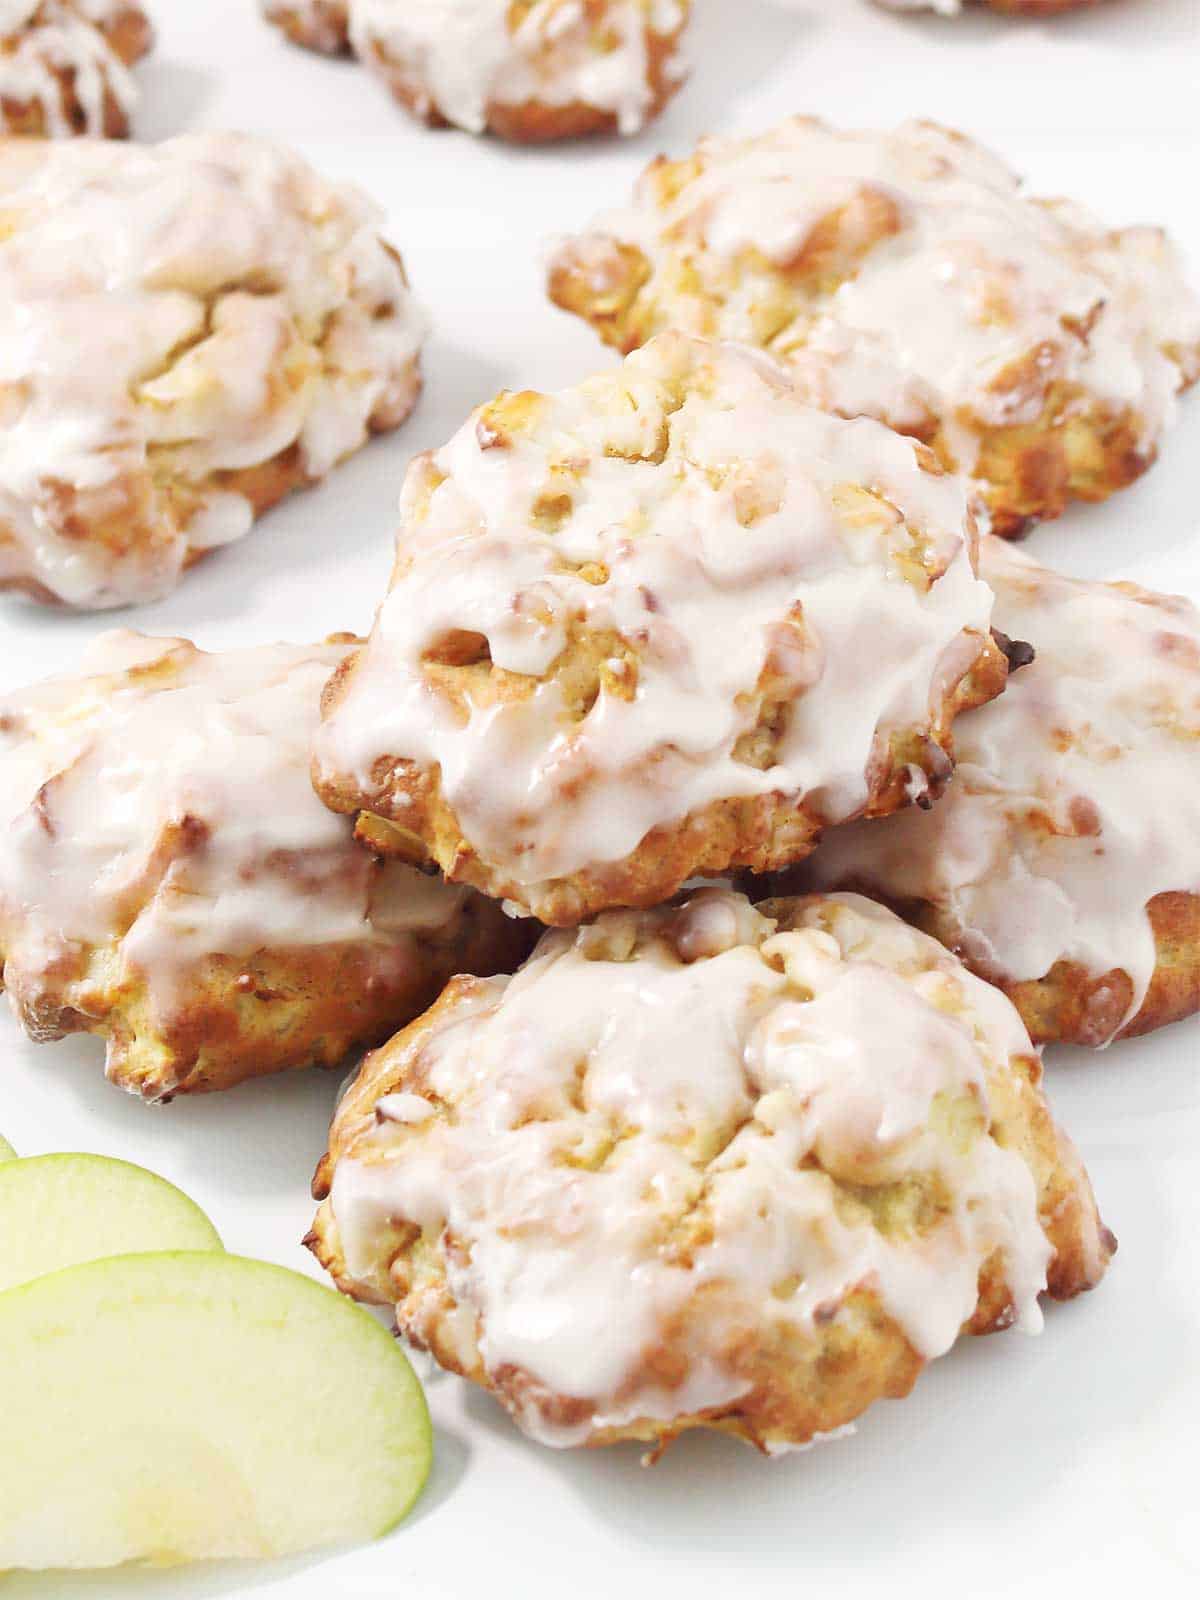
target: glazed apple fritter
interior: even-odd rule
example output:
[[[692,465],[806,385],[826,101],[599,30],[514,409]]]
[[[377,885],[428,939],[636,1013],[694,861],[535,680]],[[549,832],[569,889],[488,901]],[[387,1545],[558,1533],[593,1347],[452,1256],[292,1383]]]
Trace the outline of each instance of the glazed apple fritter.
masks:
[[[957,723],[955,783],[930,811],[832,831],[797,876],[804,888],[853,887],[880,896],[954,949],[973,970],[1006,989],[1035,1040],[1097,1045],[1156,1028],[1200,1011],[1200,615],[1190,602],[1128,585],[1065,578],[989,538],[982,547],[981,572],[996,592],[996,624],[1033,643],[1037,657],[1013,676],[1002,699]]]
[[[559,926],[614,905],[655,905],[694,875],[773,868],[802,857],[829,822],[889,812],[942,786],[951,768],[951,727],[958,712],[999,692],[1008,665],[989,633],[992,596],[973,571],[974,530],[963,486],[923,447],[869,420],[846,421],[806,405],[780,369],[754,352],[668,334],[613,371],[557,394],[505,393],[478,409],[443,449],[417,459],[405,480],[394,577],[369,642],[331,682],[313,767],[319,793],[336,811],[361,811],[359,834],[374,849],[423,862]]]
[[[0,420],[9,446],[0,459],[0,588],[17,588],[42,601],[92,609],[149,600],[172,589],[186,566],[246,533],[257,515],[290,491],[319,479],[373,433],[398,426],[416,401],[423,319],[414,306],[398,256],[378,235],[378,212],[357,190],[325,182],[302,159],[261,138],[199,133],[147,148],[79,140],[53,144],[15,140],[0,144]]]
[[[399,1332],[446,1367],[490,1389],[524,1430],[551,1446],[598,1445],[632,1437],[660,1449],[688,1427],[720,1428],[775,1453],[843,1427],[880,1397],[906,1395],[923,1367],[966,1333],[1040,1324],[1039,1294],[1068,1297],[1099,1282],[1115,1243],[1099,1221],[1086,1175],[1042,1097],[1040,1061],[1012,1005],[936,943],[874,903],[849,894],[753,904],[731,891],[707,890],[653,912],[610,912],[580,930],[549,932],[515,977],[456,981],[430,1011],[369,1058],[339,1108],[315,1191],[325,1197],[309,1242],[345,1292],[394,1307]]]
[[[756,138],[705,138],[689,158],[655,161],[640,178],[631,208],[601,217],[588,233],[561,241],[550,259],[549,292],[556,303],[588,320],[605,341],[627,352],[667,326],[751,343],[792,364],[816,402],[842,414],[874,416],[927,442],[946,466],[976,478],[996,534],[1019,535],[1033,519],[1057,516],[1071,500],[1101,500],[1146,470],[1175,411],[1177,394],[1200,374],[1200,305],[1167,238],[1153,227],[1110,229],[1070,201],[1035,199],[1001,160],[967,137],[927,122],[908,123],[891,133],[840,132],[813,118],[795,117]]]
[[[399,863],[384,863],[354,844],[350,823],[326,810],[312,793],[307,766],[322,684],[351,647],[345,642],[204,654],[186,641],[118,632],[100,637],[77,675],[54,678],[0,700],[0,958],[10,999],[29,1035],[41,1041],[84,1030],[105,1037],[109,1078],[150,1100],[229,1086],[245,1078],[308,1064],[334,1065],[354,1046],[377,1042],[430,1003],[449,976],[510,966],[529,947],[526,932],[488,901]]]

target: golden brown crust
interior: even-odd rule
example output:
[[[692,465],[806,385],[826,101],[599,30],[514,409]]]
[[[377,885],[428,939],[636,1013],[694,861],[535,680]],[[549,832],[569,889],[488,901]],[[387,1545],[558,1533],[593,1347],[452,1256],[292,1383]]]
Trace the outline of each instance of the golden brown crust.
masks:
[[[593,136],[616,135],[619,131],[617,113],[577,101],[555,106],[534,100],[514,105],[492,99],[486,106],[486,129],[496,137],[516,144],[537,144]],[[677,69],[677,44],[687,16],[675,30],[665,34],[646,30],[646,77],[649,93],[644,119],[647,124],[657,118],[684,81]],[[389,60],[377,42],[371,44],[369,54],[376,71],[383,77],[395,99],[417,120],[436,130],[453,126],[430,100],[426,87],[414,79],[402,65]]]
[[[132,66],[150,52],[155,42],[155,33],[151,21],[139,5],[131,4],[112,14],[97,26],[115,52],[126,66]]]
[[[673,824],[653,829],[627,857],[540,884],[533,914],[550,926],[570,926],[611,905],[649,908],[670,897],[688,878],[742,869],[763,874],[800,859],[814,848],[823,826],[816,799],[797,805],[795,798],[778,792],[752,798],[719,800]],[[355,835],[373,851],[417,864],[434,861],[451,881],[467,883],[494,898],[524,901],[528,888],[478,858],[443,793],[439,769],[385,761],[378,768],[372,809],[360,811]],[[990,637],[970,671],[947,691],[929,736],[895,740],[869,774],[870,797],[858,816],[885,816],[909,802],[912,767],[925,773],[931,795],[938,793],[951,772],[952,726],[957,715],[995,697],[1004,687],[1008,662]],[[317,790],[330,809],[345,813],[359,812],[362,796],[352,777],[340,779],[323,773],[316,776]],[[357,651],[335,671],[322,696],[322,715],[331,716],[346,693],[362,653]],[[535,679],[513,679],[498,691],[521,699],[533,692]]]
[[[1155,895],[1146,908],[1155,939],[1156,964],[1144,1000],[1135,1014],[1123,1027],[1117,1027],[1134,997],[1131,976],[1119,968],[1096,977],[1077,962],[1059,960],[1042,979],[1018,982],[997,977],[991,979],[1011,997],[1036,1043],[1064,1042],[1093,1047],[1113,1039],[1139,1036],[1200,1012],[1200,895],[1181,891]],[[939,938],[938,918],[930,912],[921,912],[916,920]],[[944,940],[953,948],[953,937]]]
[[[178,1095],[218,1091],[259,1076],[306,1066],[336,1067],[352,1049],[377,1045],[402,1021],[431,1003],[448,979],[462,970],[485,973],[510,967],[527,953],[533,935],[529,925],[506,918],[485,902],[473,899],[462,906],[451,937],[414,935],[410,946],[389,950],[365,944],[261,950],[241,959],[213,954],[188,971],[177,1000],[167,1009],[157,1004],[143,975],[128,967],[120,969],[112,946],[98,947],[45,971],[39,989],[27,983],[15,999],[22,1024],[34,1039],[45,1042],[75,1032],[91,1032],[106,1038],[106,1072],[111,1082],[150,1101],[165,1102]]]
[[[326,55],[345,55],[350,53],[348,7],[344,0],[302,0],[296,4],[289,4],[284,0],[270,0],[265,9],[268,20],[280,28],[289,41],[298,46]]]
[[[964,949],[963,930],[944,910],[926,901],[897,899],[880,893],[879,886],[848,876],[842,886],[881,901],[909,922],[937,939],[1011,998],[1035,1044],[1062,1043],[1095,1048],[1118,1039],[1136,1037],[1200,1013],[1200,896],[1184,891],[1159,894],[1149,901],[1146,909],[1155,938],[1156,965],[1140,1009],[1123,1027],[1119,1026],[1134,996],[1130,974],[1118,968],[1097,976],[1078,963],[1059,959],[1042,978],[1018,981],[989,970]],[[775,879],[782,893],[805,887],[803,867],[794,883],[786,873]]]
[[[212,956],[195,975],[186,1001],[166,1016],[151,1016],[147,992],[132,985],[108,997],[112,1009],[106,1019],[80,1018],[87,1030],[107,1033],[107,1075],[115,1084],[152,1101],[228,1088],[247,1079],[301,1066],[337,1067],[351,1050],[377,1045],[404,1019],[431,1002],[450,975],[462,970],[486,972],[505,967],[524,954],[532,940],[528,925],[497,917],[490,907],[474,901],[464,908],[452,941],[418,940],[418,959],[390,963],[364,947],[259,952],[247,961]]]
[[[1116,411],[1088,402],[1080,390],[1063,385],[1054,387],[1037,422],[1006,428],[992,428],[980,433],[980,451],[975,470],[990,517],[991,531],[1002,538],[1020,538],[1038,520],[1060,516],[1073,499],[1099,503],[1133,482],[1154,463],[1158,450],[1141,442],[1138,416],[1132,410]],[[955,458],[942,428],[927,441],[952,471]]]
[[[460,975],[451,979],[433,1003],[398,1032],[382,1047],[367,1055],[339,1103],[330,1130],[328,1148],[317,1168],[312,1185],[313,1198],[323,1200],[329,1195],[334,1164],[374,1122],[374,1107],[378,1100],[398,1087],[407,1074],[408,1062],[448,1015],[452,1014],[464,999],[486,988],[486,981],[477,977]]]
[[[0,94],[0,125],[7,136],[44,138],[51,137],[55,130],[48,115],[44,98],[25,100]],[[75,69],[68,65],[46,61],[45,70],[57,82],[60,113],[72,133],[81,136],[88,133],[88,116],[77,90]],[[107,82],[103,92],[102,133],[104,138],[123,139],[130,137],[130,121],[123,105]]]
[[[306,470],[301,446],[297,441],[266,461],[235,470],[217,472],[200,484],[188,485],[156,470],[157,451],[148,451],[145,474],[117,482],[110,489],[102,516],[93,501],[86,516],[62,517],[57,531],[93,549],[100,546],[118,562],[137,552],[149,552],[170,543],[203,506],[208,495],[214,491],[239,494],[251,505],[255,520],[291,494],[322,480]],[[396,429],[412,409],[423,385],[419,356],[414,358],[409,382],[402,391],[382,397],[367,425],[372,436]],[[57,607],[65,604],[61,597],[33,578],[0,578],[0,592],[22,593],[39,603]],[[192,547],[184,555],[183,567],[188,570],[214,551]],[[0,518],[0,550],[7,542],[19,543],[13,531]]]

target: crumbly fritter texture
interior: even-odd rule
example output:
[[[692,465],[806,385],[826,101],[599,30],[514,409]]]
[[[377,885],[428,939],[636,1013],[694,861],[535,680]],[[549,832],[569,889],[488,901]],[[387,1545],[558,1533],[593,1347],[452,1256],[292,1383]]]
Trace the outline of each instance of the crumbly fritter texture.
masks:
[[[1101,500],[1145,471],[1174,412],[1175,396],[1200,374],[1200,305],[1166,236],[1152,228],[1110,229],[1073,204],[1029,197],[1007,166],[962,135],[929,123],[910,123],[889,134],[848,134],[799,116],[756,138],[703,140],[689,158],[654,161],[639,180],[631,208],[602,216],[588,233],[561,241],[551,257],[547,286],[554,302],[590,322],[607,344],[630,351],[666,326],[750,342],[791,363],[817,403],[846,415],[873,415],[927,443],[949,467],[977,478],[996,533],[1016,537],[1035,519],[1057,516],[1072,499]]]
[[[735,347],[665,335],[613,372],[554,396],[507,392],[479,409],[444,449],[415,461],[405,483],[395,573],[369,643],[330,680],[313,771],[319,794],[335,811],[361,811],[358,837],[378,852],[426,862],[553,925],[570,925],[609,905],[653,906],[691,877],[742,867],[763,871],[803,856],[832,819],[885,814],[938,790],[950,772],[954,717],[1001,691],[1008,664],[989,634],[991,596],[973,575],[973,527],[963,491],[928,451],[869,421],[845,422],[803,404],[779,368]]]
[[[1114,1248],[1073,1147],[1055,1127],[1040,1089],[1040,1062],[1009,1003],[921,934],[854,895],[751,903],[738,894],[708,891],[646,914],[610,913],[576,934],[549,933],[515,980],[455,981],[430,1011],[368,1059],[339,1107],[313,1191],[323,1202],[308,1242],[345,1293],[395,1307],[398,1331],[450,1369],[490,1389],[523,1428],[549,1444],[603,1444],[634,1437],[660,1450],[688,1427],[718,1428],[774,1452],[841,1428],[879,1398],[907,1394],[924,1364],[962,1333],[983,1333],[1035,1318],[1039,1290],[1063,1299],[1097,1283]]]
[[[90,141],[37,145],[13,141],[0,152],[0,200],[7,222],[0,244],[0,349],[8,351],[7,381],[0,392],[0,419],[29,442],[0,472],[0,587],[76,608],[100,608],[153,599],[172,589],[185,567],[246,533],[258,515],[289,491],[318,480],[372,434],[396,427],[412,407],[420,387],[418,355],[425,324],[410,295],[400,258],[377,234],[378,214],[360,193],[326,183],[296,156],[256,137],[204,134],[137,149]]]
[[[929,812],[830,832],[812,860],[797,870],[798,887],[854,888],[883,898],[1011,995],[1034,1039],[1095,1046],[1158,1028],[1200,1011],[1200,614],[1188,601],[1126,584],[1105,584],[1064,577],[991,538],[983,541],[980,570],[996,592],[996,622],[1032,642],[1037,656],[1014,675],[1003,698],[958,724],[956,781]]]
[[[351,1052],[380,1044],[402,1019],[431,1004],[447,981],[461,971],[488,971],[510,962],[529,942],[524,926],[506,919],[478,896],[464,902],[451,931],[402,939],[403,955],[351,944],[256,951],[248,957],[209,956],[188,970],[185,984],[167,1007],[160,1005],[147,978],[122,965],[119,946],[89,950],[87,958],[60,964],[31,981],[23,973],[20,994],[12,996],[20,1023],[36,1042],[50,1042],[79,1031],[96,1034],[105,1041],[105,1075],[112,1084],[151,1103],[168,1103],[177,1096],[226,1090],[250,1079],[302,1067],[339,1068]]]
[[[0,862],[0,961],[12,1005],[29,1035],[39,1042],[86,1030],[105,1038],[109,1079],[150,1101],[225,1088],[247,1078],[305,1065],[335,1065],[351,1048],[375,1043],[430,1002],[451,975],[508,966],[528,949],[529,934],[489,902],[402,867],[389,866],[355,847],[349,825],[321,808],[307,781],[308,751],[322,680],[349,648],[349,642],[204,655],[185,642],[121,633],[101,637],[78,678],[55,679],[7,698],[0,707],[0,768],[5,796]]]
[[[130,133],[130,114],[136,102],[136,89],[126,69],[152,48],[154,31],[142,8],[130,0],[29,0],[19,24],[0,34],[0,130],[9,135],[49,138],[89,135],[123,139]]]

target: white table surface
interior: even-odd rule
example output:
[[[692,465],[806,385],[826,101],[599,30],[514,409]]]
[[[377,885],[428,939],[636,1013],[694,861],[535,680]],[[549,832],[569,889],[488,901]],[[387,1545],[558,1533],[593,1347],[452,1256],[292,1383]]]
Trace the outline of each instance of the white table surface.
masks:
[[[435,1476],[407,1525],[377,1545],[282,1563],[0,1579],[2,1598],[262,1596],[266,1600],[395,1595],[430,1600],[718,1596],[952,1597],[1121,1595],[1190,1596],[1198,1592],[1196,1441],[1200,1418],[1200,1091],[1196,1022],[1101,1054],[1052,1049],[1047,1076],[1055,1109],[1082,1149],[1121,1250],[1101,1290],[1050,1313],[1040,1340],[1013,1333],[964,1343],[925,1373],[906,1402],[878,1404],[850,1438],[771,1463],[724,1437],[688,1436],[647,1472],[634,1448],[558,1454],[524,1440],[487,1397],[443,1374],[428,1382],[438,1439]],[[1071,193],[1114,222],[1166,222],[1200,266],[1200,9],[1194,0],[1112,0],[1085,14],[1034,26],[980,13],[953,21],[885,15],[860,0],[696,0],[692,82],[659,123],[636,141],[526,151],[415,127],[359,68],[290,49],[256,17],[256,0],[149,0],[161,29],[159,51],[141,70],[143,138],[200,127],[253,129],[291,140],[326,172],[356,179],[379,198],[436,328],[426,353],[427,392],[409,423],[203,565],[162,603],[109,617],[57,615],[5,597],[0,601],[0,689],[69,665],[98,630],[119,623],[221,646],[366,628],[387,576],[397,490],[409,455],[445,439],[471,406],[499,388],[566,385],[615,359],[541,296],[539,242],[625,196],[636,173],[660,148],[681,154],[705,130],[756,129],[799,109],[849,124],[886,125],[913,114],[943,119],[992,142],[1043,192]],[[184,1187],[209,1211],[230,1248],[320,1275],[299,1242],[311,1218],[308,1179],[322,1148],[337,1077],[307,1072],[149,1109],[104,1083],[98,1040],[31,1047],[3,1015],[0,1126],[22,1153],[77,1147],[144,1162]],[[1200,398],[1194,397],[1148,478],[1100,508],[1082,508],[1032,536],[1033,553],[1082,575],[1133,577],[1200,598]],[[176,1352],[140,1352],[150,1382],[168,1387]]]

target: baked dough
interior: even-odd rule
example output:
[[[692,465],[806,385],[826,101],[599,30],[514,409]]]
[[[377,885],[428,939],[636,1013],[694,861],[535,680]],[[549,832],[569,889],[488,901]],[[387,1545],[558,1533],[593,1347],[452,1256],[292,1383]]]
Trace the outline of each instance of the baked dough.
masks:
[[[586,318],[607,342],[627,352],[665,326],[749,342],[793,363],[818,402],[846,415],[871,414],[927,442],[947,466],[977,477],[996,533],[1016,536],[1034,519],[1057,516],[1072,499],[1101,500],[1148,467],[1176,410],[1176,394],[1200,374],[1200,301],[1186,285],[1172,246],[1157,228],[1109,229],[1069,201],[1033,199],[1001,160],[962,135],[928,122],[907,123],[892,133],[842,133],[813,118],[796,117],[755,138],[705,138],[690,158],[654,161],[638,183],[632,208],[601,217],[589,233],[560,242],[551,255],[548,292],[559,305]]]
[[[92,609],[150,600],[172,589],[185,566],[247,532],[256,516],[288,492],[319,479],[374,432],[397,426],[416,401],[423,319],[414,307],[398,255],[378,236],[379,213],[357,190],[327,183],[297,156],[263,139],[200,133],[144,148],[81,140],[58,143],[8,141],[0,147],[0,588],[20,588],[39,600]]]
[[[854,886],[884,897],[958,952],[972,969],[1006,989],[1035,1039],[1097,1045],[1164,1025],[1200,1010],[1200,614],[1189,602],[1127,585],[1087,582],[1058,575],[994,540],[985,540],[980,569],[997,593],[996,623],[1036,645],[1037,658],[1014,675],[1002,700],[958,722],[955,782],[931,811],[832,831],[800,875],[807,886]]]
[[[419,6],[404,0],[350,0],[351,40],[362,61],[382,77],[398,100],[419,118],[434,126],[451,124],[475,133],[487,131],[514,142],[541,142],[598,133],[635,134],[659,113],[686,76],[678,48],[692,0],[426,0]]]
[[[153,43],[153,29],[137,0],[0,0],[0,133],[55,137],[87,134],[126,138],[137,93],[128,67],[147,53]]]
[[[349,31],[348,0],[263,0],[263,11],[268,20],[280,27],[288,38],[294,43],[324,54],[336,55],[349,53]]]
[[[487,901],[399,863],[384,864],[353,843],[351,826],[319,805],[308,779],[308,753],[323,681],[349,649],[348,641],[205,654],[186,641],[115,632],[99,637],[76,675],[54,678],[0,700],[0,957],[10,999],[28,1034],[41,1041],[84,1030],[106,1038],[108,1077],[149,1100],[228,1087],[242,1079],[307,1064],[335,1065],[353,1046],[377,1042],[429,1004],[450,975],[508,967],[528,949],[526,931]]]
[[[938,789],[950,771],[951,726],[956,713],[999,692],[1008,666],[989,633],[992,595],[973,573],[974,530],[963,487],[925,448],[869,420],[849,422],[803,404],[780,368],[754,351],[666,334],[613,370],[559,394],[505,393],[478,409],[444,448],[415,460],[404,483],[395,573],[369,642],[331,682],[313,768],[319,793],[337,811],[364,811],[358,831],[373,848],[425,861],[552,924],[570,924],[610,905],[655,905],[695,875],[780,866],[807,853],[822,825],[861,814],[880,815]]]
[[[446,1367],[490,1388],[524,1430],[551,1446],[595,1445],[633,1437],[661,1448],[688,1427],[722,1428],[773,1454],[839,1430],[881,1396],[900,1397],[961,1332],[1040,1326],[1039,1293],[1066,1298],[1097,1283],[1113,1249],[1075,1151],[1053,1123],[1040,1088],[1040,1062],[1012,1006],[930,939],[856,895],[752,903],[737,893],[705,889],[677,907],[605,914],[589,927],[548,933],[516,977],[455,981],[427,1014],[369,1058],[339,1108],[314,1190],[323,1203],[309,1242],[346,1293],[394,1306],[399,1332]]]
[[[349,47],[412,114],[432,127],[453,125],[476,134],[488,132],[513,142],[541,142],[602,133],[635,134],[659,113],[687,76],[678,46],[692,0],[343,0],[265,0],[266,14],[295,41],[329,53]]]

